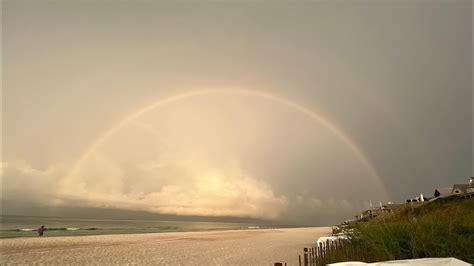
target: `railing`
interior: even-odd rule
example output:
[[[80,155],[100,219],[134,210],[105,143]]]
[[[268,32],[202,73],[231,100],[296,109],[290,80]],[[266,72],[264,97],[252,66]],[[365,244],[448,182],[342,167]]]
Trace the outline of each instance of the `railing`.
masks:
[[[327,265],[325,264],[351,260],[362,261],[366,261],[371,256],[366,252],[358,245],[352,243],[345,239],[339,239],[331,241],[328,240],[324,243],[318,243],[320,244],[308,248],[304,248],[303,256],[299,255],[299,266],[312,266]]]

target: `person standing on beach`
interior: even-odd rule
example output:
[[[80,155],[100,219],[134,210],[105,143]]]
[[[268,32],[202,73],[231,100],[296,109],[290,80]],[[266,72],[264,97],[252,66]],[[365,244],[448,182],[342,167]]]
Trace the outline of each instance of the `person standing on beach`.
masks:
[[[37,229],[38,235],[38,236],[42,237],[40,236],[43,236],[44,231],[46,231],[46,229],[43,224],[41,227]]]

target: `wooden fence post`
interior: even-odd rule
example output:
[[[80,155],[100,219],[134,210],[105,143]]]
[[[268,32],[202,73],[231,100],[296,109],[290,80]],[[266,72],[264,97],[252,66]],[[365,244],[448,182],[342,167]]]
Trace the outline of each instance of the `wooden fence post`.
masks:
[[[311,265],[312,257],[312,256],[310,248],[308,248],[308,265]]]
[[[324,261],[324,257],[322,244],[321,242],[319,243],[318,252],[319,257],[318,261],[319,265],[323,265]]]
[[[304,248],[304,266],[308,266],[308,248]]]
[[[324,264],[328,264],[330,261],[329,262],[330,258],[330,245],[329,247],[330,243],[329,240],[326,240],[326,244],[325,248],[326,252],[325,251],[326,257],[325,255],[325,260]]]
[[[301,259],[301,255],[299,255],[299,266],[302,266]]]

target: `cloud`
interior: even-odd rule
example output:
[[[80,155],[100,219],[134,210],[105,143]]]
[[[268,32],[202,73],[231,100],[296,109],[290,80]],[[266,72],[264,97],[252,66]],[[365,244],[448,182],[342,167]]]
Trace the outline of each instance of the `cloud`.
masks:
[[[246,176],[236,176],[232,177],[210,172],[198,177],[186,185],[181,186],[171,185],[164,186],[160,191],[145,195],[141,200],[148,206],[149,210],[156,211],[160,213],[194,215],[217,216],[229,216],[248,217],[272,219],[278,218],[287,205],[287,201],[285,197],[276,197],[270,188],[264,183]],[[153,202],[160,203],[155,205]]]
[[[369,202],[345,199],[336,191],[333,198],[322,197],[310,187],[306,188],[295,194],[288,191],[285,195],[276,194],[269,184],[243,171],[236,161],[216,164],[201,154],[188,155],[167,153],[152,160],[147,160],[133,167],[115,161],[101,153],[96,153],[73,175],[68,175],[67,171],[70,167],[50,166],[40,170],[24,162],[14,162],[2,163],[2,186],[4,207],[10,211],[16,208],[25,209],[39,207],[86,207],[141,211],[163,214],[211,216],[247,217],[281,221],[293,224],[329,224],[349,218],[369,206]]]
[[[237,164],[229,163],[219,169],[212,168],[205,161],[195,157],[178,160],[176,156],[166,155],[154,160],[144,162],[134,169],[128,169],[102,154],[96,154],[80,169],[82,170],[69,177],[64,170],[51,167],[44,170],[35,169],[26,163],[17,164],[7,163],[2,164],[4,190],[9,192],[3,196],[5,201],[12,202],[22,201],[26,204],[35,204],[55,206],[95,207],[145,211],[163,214],[211,216],[247,217],[265,219],[278,219],[286,209],[288,201],[284,195],[276,196],[269,185],[241,171]]]
[[[354,215],[358,214],[369,207],[369,202],[358,200],[350,200],[342,198],[336,198],[337,195],[331,198],[319,198],[308,190],[304,190],[300,193],[290,198],[289,205],[285,214],[285,222],[294,223],[325,225],[330,225],[350,218]]]
[[[58,204],[55,195],[59,178],[61,172],[64,172],[62,168],[57,166],[51,166],[44,169],[37,169],[24,162],[1,162],[1,168],[2,174],[0,183],[2,194],[2,199],[3,205],[14,203],[17,206],[27,206],[50,205]]]

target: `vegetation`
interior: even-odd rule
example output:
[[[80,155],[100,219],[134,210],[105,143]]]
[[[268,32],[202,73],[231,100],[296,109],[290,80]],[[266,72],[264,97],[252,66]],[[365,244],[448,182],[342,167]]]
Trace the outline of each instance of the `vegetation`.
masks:
[[[448,198],[438,200],[415,208],[407,207],[395,212],[381,215],[367,221],[357,222],[353,225],[354,229],[353,236],[348,244],[360,247],[365,253],[364,259],[368,262],[403,259],[408,259],[430,257],[454,257],[470,263],[474,263],[474,198]]]

